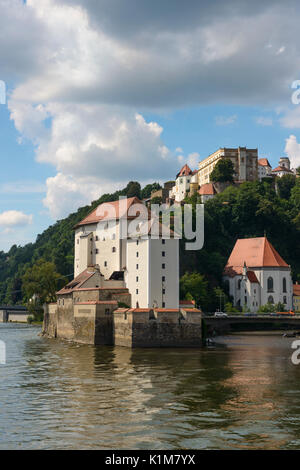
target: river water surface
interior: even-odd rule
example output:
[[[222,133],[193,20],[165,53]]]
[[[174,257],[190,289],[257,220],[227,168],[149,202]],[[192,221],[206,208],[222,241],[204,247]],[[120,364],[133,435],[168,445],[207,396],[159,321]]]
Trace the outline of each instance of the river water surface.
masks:
[[[0,365],[0,449],[234,449],[300,449],[300,367],[291,363],[292,340],[278,336],[240,335],[217,338],[218,347],[203,350],[195,349],[163,349],[129,350],[125,348],[78,345],[41,338],[37,327],[4,323],[0,327],[0,340],[5,341],[7,350],[7,365]]]

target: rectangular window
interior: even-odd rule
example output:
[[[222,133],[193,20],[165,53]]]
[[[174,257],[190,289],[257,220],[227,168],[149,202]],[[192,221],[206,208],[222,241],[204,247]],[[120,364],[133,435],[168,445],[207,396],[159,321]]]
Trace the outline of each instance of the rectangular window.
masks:
[[[97,249],[95,249],[95,253],[98,254],[99,252],[99,250]]]
[[[165,245],[165,239],[162,239],[162,244]]]
[[[165,302],[162,302],[162,308],[165,308]]]
[[[99,239],[98,235],[97,237],[96,235],[95,240],[98,241]]]
[[[77,239],[77,244],[79,244],[79,239]]]
[[[165,257],[165,251],[162,251],[162,257]]]
[[[138,271],[139,267],[139,264],[136,264],[136,268]]]
[[[165,276],[162,276],[162,282],[165,282]]]
[[[136,282],[139,282],[139,278],[140,277],[136,276]]]
[[[117,252],[116,251],[116,247],[113,247],[112,250],[113,253]]]
[[[139,292],[138,288],[137,290],[136,288],[136,294],[140,293]]]
[[[166,294],[164,293],[166,292],[164,288],[162,290],[162,294]]]
[[[136,257],[139,257],[139,252],[136,252]]]
[[[162,269],[165,269],[165,264],[163,262],[162,267]]]
[[[107,267],[107,261],[104,262],[104,267]]]
[[[136,243],[137,247],[139,244],[139,240],[137,240]]]

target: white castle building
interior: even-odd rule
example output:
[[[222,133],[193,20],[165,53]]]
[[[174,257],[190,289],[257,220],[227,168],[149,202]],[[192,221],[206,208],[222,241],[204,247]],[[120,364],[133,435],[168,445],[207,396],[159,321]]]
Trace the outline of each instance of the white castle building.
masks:
[[[75,278],[90,266],[97,266],[105,280],[123,280],[131,295],[132,307],[147,308],[179,308],[179,240],[171,230],[160,224],[158,218],[153,216],[143,203],[136,197],[102,204],[75,226],[75,247],[74,268]]]
[[[228,285],[230,294],[234,300],[234,305],[242,307],[247,306],[251,312],[256,312],[259,307],[268,303],[272,304],[283,303],[288,311],[293,308],[293,287],[291,275],[291,268],[281,257],[265,236],[260,238],[239,239],[236,243],[226,265],[224,272],[224,280]]]
[[[171,200],[174,199],[176,203],[183,201],[190,192],[196,192],[198,189],[198,171],[196,170],[192,171],[189,166],[185,164],[180,171],[176,176],[176,180],[175,185],[170,191],[169,196]]]

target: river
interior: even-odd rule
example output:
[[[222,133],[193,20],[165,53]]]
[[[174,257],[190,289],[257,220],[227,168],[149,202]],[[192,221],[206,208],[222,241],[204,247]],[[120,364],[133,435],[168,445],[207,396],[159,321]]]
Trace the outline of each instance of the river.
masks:
[[[39,327],[13,324],[0,324],[0,339],[6,343],[7,356],[6,365],[0,365],[0,449],[300,449],[300,367],[291,363],[292,339],[263,335],[239,335],[217,338],[217,346],[209,349],[161,349],[129,350],[125,348],[78,345],[39,337]]]

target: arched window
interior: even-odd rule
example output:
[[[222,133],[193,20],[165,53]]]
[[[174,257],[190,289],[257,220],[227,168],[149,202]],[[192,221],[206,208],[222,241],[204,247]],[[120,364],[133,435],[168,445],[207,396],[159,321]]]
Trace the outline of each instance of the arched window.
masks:
[[[287,298],[285,295],[283,298],[283,303],[286,304],[287,304]]]
[[[269,296],[268,299],[268,303],[273,304],[274,304],[274,301],[273,296]]]
[[[283,278],[283,292],[286,293],[287,291],[287,287],[286,278]]]
[[[269,277],[267,281],[267,286],[268,292],[273,292],[274,290],[274,282],[272,277]]]
[[[239,279],[238,282],[238,290],[242,289],[241,288],[241,279]]]

